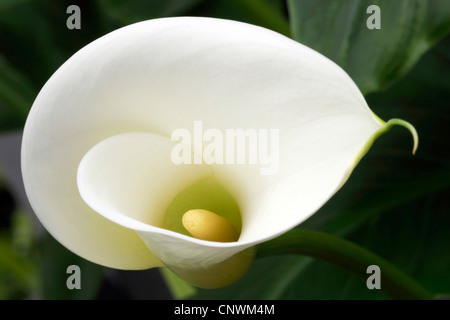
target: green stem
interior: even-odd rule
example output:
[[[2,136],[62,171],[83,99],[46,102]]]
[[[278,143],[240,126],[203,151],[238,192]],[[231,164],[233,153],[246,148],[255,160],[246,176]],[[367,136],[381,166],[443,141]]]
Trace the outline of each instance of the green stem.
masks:
[[[327,234],[320,232],[302,229],[294,229],[289,232],[279,237],[258,245],[257,250],[257,257],[263,257],[284,254],[297,254],[306,255],[326,261],[354,274],[363,279],[368,279],[367,267],[371,265],[377,265],[381,271],[381,289],[385,294],[393,299],[405,299],[409,300],[416,299],[424,300],[435,299],[434,295],[413,280],[390,263],[382,258],[369,251],[346,240]]]

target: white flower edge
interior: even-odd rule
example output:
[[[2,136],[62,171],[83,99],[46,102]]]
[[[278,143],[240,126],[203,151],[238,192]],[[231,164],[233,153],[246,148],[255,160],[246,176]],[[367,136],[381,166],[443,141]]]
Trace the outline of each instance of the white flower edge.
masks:
[[[318,53],[283,36],[262,28],[238,22],[217,19],[184,17],[150,20],[125,27],[100,38],[78,52],[57,71],[42,89],[33,105],[25,127],[22,154],[22,165],[25,187],[31,204],[42,223],[55,238],[72,251],[93,262],[119,269],[143,269],[163,265],[161,261],[181,269],[218,263],[247,248],[282,234],[305,220],[322,206],[346,181],[354,167],[386,125],[371,112],[358,88],[342,69]],[[78,192],[77,176],[96,150],[102,144],[133,132],[143,132],[168,138],[174,129],[190,127],[195,120],[201,120],[212,128],[275,128],[280,130],[280,169],[277,175],[262,177],[254,166],[209,166],[213,173],[233,195],[240,206],[243,217],[243,229],[239,242],[227,243],[202,241],[144,223],[130,213],[95,207],[99,200],[87,191],[90,183],[102,185],[105,178],[90,182]],[[168,169],[160,161],[155,167],[155,171]]]

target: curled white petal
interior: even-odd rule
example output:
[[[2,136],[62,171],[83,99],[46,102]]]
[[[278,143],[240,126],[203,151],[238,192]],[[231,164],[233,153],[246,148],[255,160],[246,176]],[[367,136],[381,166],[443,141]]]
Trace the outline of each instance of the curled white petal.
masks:
[[[180,192],[197,182],[213,175],[211,168],[205,165],[177,165],[173,164],[170,157],[173,144],[167,137],[143,132],[121,134],[105,139],[88,151],[80,163],[78,170],[78,187],[82,198],[89,206],[109,220],[122,226],[136,231],[151,250],[167,264],[178,267],[184,266],[193,267],[200,263],[206,265],[221,261],[249,246],[249,243],[231,244],[223,244],[215,242],[203,241],[165,229],[164,224],[165,213],[171,202]],[[224,250],[216,250],[219,246]]]
[[[356,159],[368,141],[384,124],[373,115],[357,87],[345,72],[332,62],[311,49],[269,30],[237,22],[204,18],[166,18],[138,23],[115,31],[86,46],[65,63],[46,84],[35,101],[25,127],[22,162],[25,185],[32,206],[46,228],[68,248],[87,259],[110,267],[136,269],[160,265],[160,260],[175,266],[217,263],[248,247],[279,235],[307,219],[333,195],[348,177]],[[137,192],[127,204],[127,197],[120,198],[120,189],[112,190],[120,203],[104,201],[105,178],[120,166],[121,155],[101,148],[130,139],[157,140],[155,134],[169,139],[174,130],[180,128],[191,129],[196,120],[201,120],[205,127],[224,131],[230,128],[279,129],[279,161],[277,174],[261,176],[260,167],[249,165],[209,165],[215,177],[234,196],[242,215],[242,231],[239,241],[231,243],[215,243],[197,240],[159,227],[160,213],[145,217],[145,212],[161,212],[171,197],[196,175],[179,174],[180,179],[171,184],[159,177],[176,180],[177,174],[146,148],[143,157],[150,157],[147,168],[137,159],[136,172],[144,171],[141,182],[134,170],[128,178],[119,172],[117,182],[136,183]],[[123,154],[131,154],[139,150],[140,142],[123,144]],[[106,160],[104,171],[94,169],[83,175],[97,159]],[[150,202],[144,197],[145,189],[154,191]],[[80,164],[80,189],[83,199],[78,192],[77,171]],[[137,134],[126,135],[131,132],[146,132],[141,136]]]
[[[153,226],[161,227],[164,223],[164,215],[173,198],[179,193],[197,181],[212,176],[212,170],[204,165],[194,166],[176,165],[171,162],[170,153],[173,146],[169,138],[149,133],[124,133],[104,140],[92,148],[83,158],[78,169],[78,187],[82,198],[90,207],[110,220],[125,227],[136,230],[143,229]]]

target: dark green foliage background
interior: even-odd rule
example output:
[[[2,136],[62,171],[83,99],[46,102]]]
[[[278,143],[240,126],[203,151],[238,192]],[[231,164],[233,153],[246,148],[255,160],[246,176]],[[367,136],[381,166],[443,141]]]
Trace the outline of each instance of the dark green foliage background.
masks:
[[[97,38],[119,27],[141,20],[166,16],[203,16],[227,18],[259,25],[275,30],[309,46],[333,60],[346,70],[364,93],[371,109],[383,119],[402,118],[412,123],[419,133],[420,141],[417,155],[411,156],[412,141],[409,133],[401,128],[395,128],[379,139],[358,166],[348,182],[322,209],[299,227],[322,231],[343,237],[371,250],[390,261],[434,293],[445,296],[450,294],[450,151],[449,132],[450,116],[450,0],[372,0],[290,0],[286,1],[252,0],[201,0],[135,1],[113,0],[83,1],[5,0],[0,2],[0,131],[5,133],[22,128],[27,114],[38,91],[58,67],[80,48]],[[27,249],[19,252],[13,242],[17,224],[9,223],[0,232],[0,299],[21,299],[34,294],[50,299],[96,299],[104,283],[105,269],[76,257],[46,235],[29,241]],[[198,290],[193,298],[204,299],[386,299],[379,291],[369,291],[363,281],[327,263],[300,256],[285,256],[258,259],[246,276],[232,285],[218,290]],[[79,264],[83,270],[83,291],[67,291],[65,269],[68,264]],[[71,4],[79,4],[82,14],[82,30],[66,29],[66,8]],[[10,199],[8,186],[2,182],[0,169],[0,183],[2,194],[0,201],[2,219],[19,207]],[[373,3],[381,8],[381,30],[368,30],[366,8]]]

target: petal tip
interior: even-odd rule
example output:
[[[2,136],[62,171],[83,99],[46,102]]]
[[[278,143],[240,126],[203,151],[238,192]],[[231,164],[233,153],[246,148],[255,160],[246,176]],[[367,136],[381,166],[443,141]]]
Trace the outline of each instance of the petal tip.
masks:
[[[389,120],[386,124],[387,129],[390,129],[392,126],[397,125],[401,126],[409,130],[412,135],[413,139],[413,144],[412,155],[415,155],[418,148],[419,140],[419,139],[417,131],[413,125],[406,121],[401,119],[394,118],[394,119]]]

